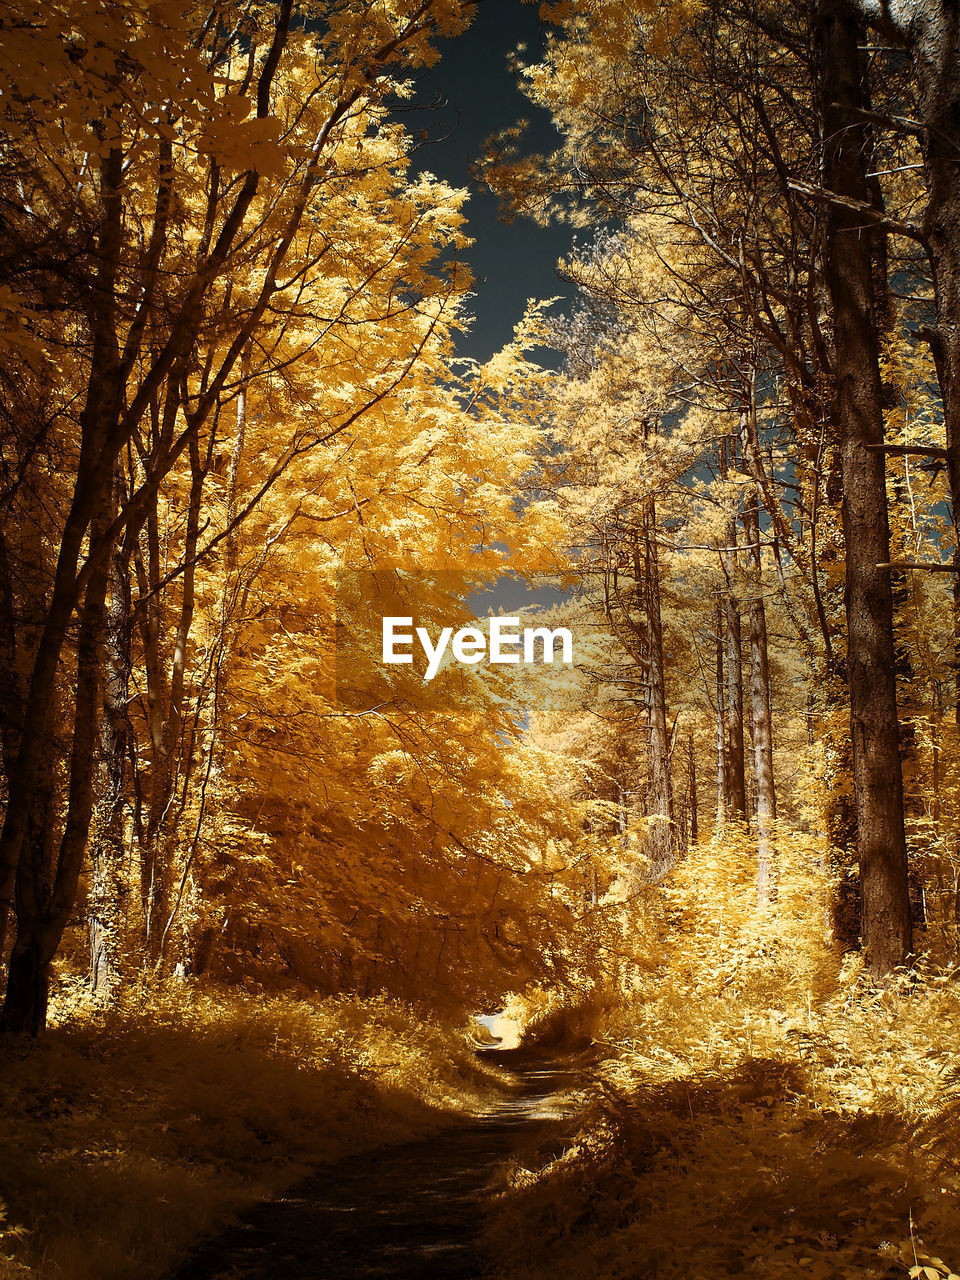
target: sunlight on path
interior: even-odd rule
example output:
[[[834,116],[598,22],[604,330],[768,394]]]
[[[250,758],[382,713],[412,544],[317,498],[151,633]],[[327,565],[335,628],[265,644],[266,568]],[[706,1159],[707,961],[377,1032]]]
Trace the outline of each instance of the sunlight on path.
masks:
[[[574,1109],[575,1090],[582,1078],[581,1064],[497,1049],[488,1055],[510,1071],[514,1081],[488,1110],[429,1137],[345,1159],[323,1169],[277,1201],[260,1204],[220,1236],[205,1243],[172,1280],[353,1280],[359,1276],[467,1280],[480,1276],[484,1265],[475,1242],[483,1223],[485,1195],[499,1163],[553,1132],[560,1138]]]
[[[489,1015],[478,1015],[475,1020],[487,1030],[498,1043],[498,1048],[502,1050],[513,1050],[519,1046],[520,1041],[521,1025],[515,1020],[501,1012]]]

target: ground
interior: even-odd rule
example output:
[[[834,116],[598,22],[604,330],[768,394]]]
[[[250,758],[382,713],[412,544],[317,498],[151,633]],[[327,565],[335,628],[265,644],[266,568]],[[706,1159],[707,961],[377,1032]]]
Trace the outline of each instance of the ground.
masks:
[[[573,1120],[573,1092],[582,1078],[582,1063],[574,1058],[548,1059],[531,1052],[486,1050],[483,1054],[509,1073],[501,1094],[477,1113],[435,1135],[344,1160],[324,1168],[280,1198],[257,1206],[228,1230],[206,1242],[176,1275],[176,1280],[340,1280],[374,1277],[468,1280],[485,1272],[488,1262],[479,1241],[497,1174],[505,1160],[519,1157],[525,1148],[563,1142]]]

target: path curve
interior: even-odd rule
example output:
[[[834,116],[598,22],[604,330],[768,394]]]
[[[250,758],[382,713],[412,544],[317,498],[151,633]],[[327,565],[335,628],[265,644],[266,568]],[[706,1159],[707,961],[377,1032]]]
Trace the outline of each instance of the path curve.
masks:
[[[360,1280],[365,1277],[388,1277],[405,1280],[473,1280],[483,1274],[484,1264],[476,1242],[484,1219],[485,1193],[498,1165],[528,1146],[556,1136],[558,1142],[569,1128],[573,1092],[583,1075],[583,1064],[571,1059],[545,1059],[520,1050],[484,1052],[508,1071],[512,1082],[489,1109],[427,1137],[345,1158],[322,1168],[280,1198],[257,1205],[223,1233],[205,1242],[171,1280]]]

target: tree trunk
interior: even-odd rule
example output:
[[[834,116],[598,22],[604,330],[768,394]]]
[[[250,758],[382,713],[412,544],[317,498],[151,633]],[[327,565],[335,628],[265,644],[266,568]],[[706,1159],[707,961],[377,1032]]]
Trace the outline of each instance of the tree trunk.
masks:
[[[648,737],[645,815],[651,819],[644,845],[650,864],[643,876],[648,882],[660,879],[675,863],[672,784],[670,774],[670,744],[666,721],[666,701],[658,551],[655,526],[656,512],[653,497],[642,500],[638,521],[631,512],[629,522],[617,523],[611,538],[605,542],[604,611],[614,633],[637,668]]]
[[[180,606],[168,675],[163,668],[159,652],[159,635],[153,663],[153,693],[150,700],[155,715],[150,804],[145,847],[141,856],[141,890],[144,924],[144,960],[153,964],[160,963],[165,921],[169,918],[176,837],[174,803],[179,782],[186,788],[189,762],[184,759],[183,720],[189,645],[195,606],[195,559],[199,534],[203,486],[207,467],[200,455],[196,440],[190,442],[191,482],[183,553],[185,566],[182,578]],[[160,555],[151,544],[151,555]]]
[[[86,399],[80,418],[80,446],[72,501],[65,520],[49,599],[45,604],[43,625],[28,683],[17,755],[6,772],[8,801],[0,834],[0,912],[5,912],[13,901],[19,862],[29,828],[39,779],[49,747],[49,717],[56,694],[61,655],[78,600],[77,571],[86,537],[110,492],[114,461],[121,445],[112,439],[123,396],[118,373],[120,361],[116,321],[115,281],[122,240],[122,152],[114,146],[101,161],[101,183],[103,218],[100,232],[98,273],[93,295],[92,352]]]
[[[647,636],[646,652],[649,706],[649,735],[647,815],[653,819],[647,842],[651,863],[650,876],[659,880],[675,863],[675,853],[673,801],[666,709],[665,677],[658,549],[656,537],[656,504],[652,496],[645,505],[642,546],[634,544],[635,576],[644,598]]]
[[[956,561],[960,565],[960,150],[960,12],[954,0],[926,0],[922,3],[898,5],[901,27],[896,33],[911,49],[918,90],[919,115],[925,127],[920,135],[927,199],[923,223],[934,291],[936,324],[927,334],[934,357],[943,406]],[[960,578],[954,580],[956,656],[960,657]],[[960,664],[956,676],[955,715],[960,725]]]
[[[890,561],[884,455],[874,447],[883,441],[882,390],[878,354],[876,301],[874,292],[872,234],[861,215],[841,204],[830,204],[825,231],[825,274],[833,313],[836,393],[843,480],[843,523],[846,558],[845,594],[854,786],[862,902],[861,925],[868,970],[879,976],[906,960],[912,944],[910,923],[896,691],[890,572],[877,566]],[[820,0],[817,27],[826,188],[841,198],[864,204],[871,199],[867,181],[871,153],[869,126],[851,122],[867,107],[858,45],[863,43],[863,27],[840,0]]]
[[[698,804],[696,766],[693,731],[689,732],[688,745],[689,795],[690,811],[690,846],[696,845],[699,836],[698,825]]]
[[[8,974],[7,992],[0,1021],[0,1030],[7,1033],[37,1036],[45,1030],[48,1001],[50,963],[58,943],[46,944],[42,932],[32,931],[25,933],[19,933],[10,958]]]
[[[773,826],[776,818],[776,799],[773,766],[773,740],[767,631],[763,591],[759,512],[760,496],[755,487],[752,499],[747,502],[743,518],[751,583],[749,611],[751,722],[756,792],[757,846],[758,852],[757,875],[758,900],[761,906],[767,905],[776,895],[774,872]],[[754,388],[752,392],[750,410],[741,420],[741,432],[757,434]]]
[[[723,638],[723,609],[721,601],[718,599],[715,616],[715,671],[717,777],[716,829],[721,831],[726,821],[725,715],[724,643]]]
[[[720,552],[725,582],[723,601],[723,662],[725,673],[723,684],[724,808],[727,818],[746,824],[748,820],[745,761],[742,659],[742,628],[737,586],[738,564],[736,520],[731,517],[725,532],[726,548]],[[728,441],[722,440],[720,444],[720,476],[725,479],[728,473],[727,452]]]
[[[107,579],[106,556],[98,556],[100,567],[91,577],[84,598],[77,645],[76,680],[67,809],[54,870],[47,845],[53,822],[47,811],[39,821],[34,808],[31,824],[35,833],[18,861],[16,891],[17,934],[11,958],[3,1008],[0,1012],[0,1031],[40,1033],[45,1023],[50,965],[75,905],[93,809],[96,747]],[[110,503],[106,500],[93,521],[90,544],[92,557],[98,554],[110,518]],[[34,782],[33,801],[44,788],[37,783],[46,771],[53,778],[52,749],[48,749]],[[43,856],[38,858],[37,847],[43,848]]]
[[[724,647],[725,651],[724,716],[725,804],[728,818],[747,823],[748,814],[745,765],[742,663],[742,628],[738,600],[728,595],[724,602]]]
[[[931,337],[943,407],[956,562],[960,567],[960,175],[958,150],[960,135],[960,13],[948,4],[941,4],[915,54],[922,116],[928,127],[922,140],[928,200],[924,221],[935,297],[936,325]],[[957,671],[955,683],[955,719],[960,726],[960,573],[954,577],[954,642]]]
[[[129,565],[119,546],[111,552],[108,583],[109,601],[106,611],[103,661],[102,715],[100,733],[100,774],[91,853],[91,885],[88,903],[91,987],[99,996],[109,995],[119,970],[122,927],[121,910],[126,887],[124,877],[125,843],[124,839],[125,767],[129,733],[128,704],[130,671],[130,596]]]

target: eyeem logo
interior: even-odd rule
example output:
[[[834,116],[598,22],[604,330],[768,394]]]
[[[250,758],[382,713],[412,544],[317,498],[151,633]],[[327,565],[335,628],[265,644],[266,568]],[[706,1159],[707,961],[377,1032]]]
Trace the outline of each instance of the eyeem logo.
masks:
[[[572,633],[566,628],[527,627],[520,632],[520,617],[491,617],[489,632],[489,653],[487,636],[480,628],[464,627],[454,632],[453,627],[443,627],[435,645],[425,628],[418,627],[412,632],[413,617],[389,616],[383,618],[382,662],[389,665],[413,663],[413,652],[397,652],[397,646],[413,647],[415,635],[427,659],[425,681],[429,682],[436,676],[448,646],[455,660],[466,665],[480,663],[486,655],[491,664],[536,663],[537,642],[541,644],[542,662],[553,664],[557,643],[560,648],[560,661],[565,664],[573,663]],[[522,645],[522,653],[513,651]]]

